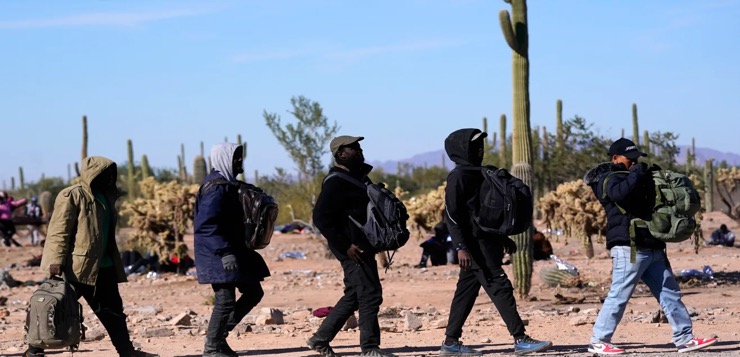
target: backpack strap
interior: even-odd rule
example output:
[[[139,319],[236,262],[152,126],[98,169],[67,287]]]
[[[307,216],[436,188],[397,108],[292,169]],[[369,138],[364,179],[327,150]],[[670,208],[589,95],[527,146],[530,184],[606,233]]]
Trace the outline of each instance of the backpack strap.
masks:
[[[208,181],[200,187],[198,192],[198,196],[202,196],[203,193],[206,192],[213,187],[218,185],[227,184],[225,185],[231,184],[230,182],[222,178],[219,178],[211,180]]]
[[[334,177],[338,177],[350,182],[356,186],[357,186],[365,190],[367,188],[366,184],[352,176],[348,174],[341,172],[330,172],[324,179],[322,183],[322,185],[331,178]]]

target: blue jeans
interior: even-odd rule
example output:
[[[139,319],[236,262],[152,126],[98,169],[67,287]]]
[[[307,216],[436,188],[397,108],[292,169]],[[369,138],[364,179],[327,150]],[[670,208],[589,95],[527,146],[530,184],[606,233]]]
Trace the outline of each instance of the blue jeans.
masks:
[[[680,289],[673,275],[664,251],[651,249],[637,249],[635,263],[630,263],[630,254],[631,248],[627,246],[617,246],[610,249],[613,263],[611,288],[594,325],[591,343],[610,342],[618,324],[622,318],[627,304],[637,284],[641,279],[649,288],[658,301],[670,324],[673,332],[672,340],[677,346],[685,344],[693,338],[692,323],[688,312],[681,299]]]

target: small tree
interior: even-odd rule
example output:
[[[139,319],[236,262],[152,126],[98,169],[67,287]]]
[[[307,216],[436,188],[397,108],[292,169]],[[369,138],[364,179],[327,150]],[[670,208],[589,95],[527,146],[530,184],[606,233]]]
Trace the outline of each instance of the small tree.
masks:
[[[265,110],[263,114],[266,124],[278,141],[286,151],[296,166],[298,173],[298,184],[300,188],[299,194],[303,201],[312,211],[321,184],[317,179],[320,174],[326,170],[323,159],[328,152],[328,144],[331,139],[338,131],[340,127],[336,123],[330,124],[328,118],[323,114],[323,110],[319,103],[302,96],[291,98],[292,111],[288,111],[295,119],[296,123],[281,124],[281,116],[274,113],[269,113]],[[307,217],[309,222],[311,217]]]

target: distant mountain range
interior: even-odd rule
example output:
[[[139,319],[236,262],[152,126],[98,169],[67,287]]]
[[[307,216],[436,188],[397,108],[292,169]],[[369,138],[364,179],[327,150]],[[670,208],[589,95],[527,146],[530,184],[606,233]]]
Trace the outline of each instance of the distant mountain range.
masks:
[[[368,162],[377,169],[379,168],[388,173],[397,173],[399,163],[407,163],[414,167],[425,166],[441,166],[443,165],[450,170],[454,165],[449,159],[443,150],[436,150],[415,155],[409,158],[398,160],[374,161]],[[731,166],[735,166],[740,165],[740,154],[734,153],[727,153],[709,148],[698,148],[696,154],[696,162],[698,166],[703,167],[705,160],[712,158],[715,159],[715,164],[725,160]],[[683,164],[686,159],[686,152],[689,146],[679,146],[680,150],[677,160],[678,164]]]

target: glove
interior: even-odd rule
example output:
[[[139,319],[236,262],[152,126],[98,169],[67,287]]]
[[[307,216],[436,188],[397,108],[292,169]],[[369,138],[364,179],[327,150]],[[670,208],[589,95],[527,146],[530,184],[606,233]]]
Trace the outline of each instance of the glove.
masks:
[[[237,271],[239,269],[236,257],[232,254],[227,254],[229,255],[226,255],[221,258],[223,266],[225,271]]]
[[[512,255],[517,251],[517,247],[515,242],[511,239],[507,237],[506,236],[503,240],[504,252],[509,254]]]

